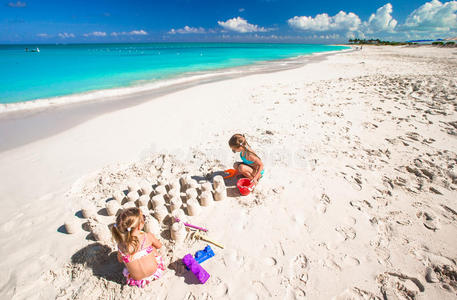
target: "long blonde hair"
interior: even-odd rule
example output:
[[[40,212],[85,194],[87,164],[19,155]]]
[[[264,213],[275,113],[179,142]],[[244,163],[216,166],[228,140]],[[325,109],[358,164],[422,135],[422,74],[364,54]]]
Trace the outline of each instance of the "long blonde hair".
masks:
[[[142,216],[141,210],[135,207],[131,207],[123,210],[119,214],[116,219],[116,223],[111,227],[111,232],[114,239],[121,247],[125,249],[125,252],[131,255],[132,254],[138,251],[139,243],[139,239],[132,234],[135,228],[139,226],[142,220],[141,216]]]

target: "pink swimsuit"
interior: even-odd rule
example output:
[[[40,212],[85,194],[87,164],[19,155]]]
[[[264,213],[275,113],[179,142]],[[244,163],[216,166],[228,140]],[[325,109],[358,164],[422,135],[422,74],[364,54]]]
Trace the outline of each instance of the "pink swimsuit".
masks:
[[[123,274],[126,278],[127,282],[126,283],[131,286],[137,286],[142,288],[151,282],[161,277],[165,270],[165,269],[162,257],[159,255],[155,257],[157,264],[157,269],[155,273],[147,277],[140,280],[136,280],[131,278],[127,268],[124,267]],[[119,253],[121,256],[124,263],[128,263],[135,260],[139,259],[149,254],[153,251],[154,247],[151,245],[144,249],[143,248],[144,244],[146,240],[146,235],[145,235],[139,251],[132,255],[125,254],[118,248]]]

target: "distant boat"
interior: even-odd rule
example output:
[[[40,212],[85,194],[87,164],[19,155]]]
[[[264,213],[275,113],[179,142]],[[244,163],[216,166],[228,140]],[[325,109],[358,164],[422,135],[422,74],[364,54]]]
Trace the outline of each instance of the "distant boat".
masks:
[[[25,48],[25,51],[28,52],[38,52],[39,54],[40,51],[38,47],[34,49],[31,49]]]

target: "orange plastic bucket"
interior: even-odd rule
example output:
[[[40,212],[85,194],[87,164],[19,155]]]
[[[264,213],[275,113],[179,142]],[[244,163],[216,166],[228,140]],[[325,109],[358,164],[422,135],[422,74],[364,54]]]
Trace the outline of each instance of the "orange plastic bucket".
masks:
[[[252,191],[248,188],[251,186],[251,181],[247,178],[240,178],[237,183],[237,187],[239,190],[241,195],[245,196],[249,194]]]

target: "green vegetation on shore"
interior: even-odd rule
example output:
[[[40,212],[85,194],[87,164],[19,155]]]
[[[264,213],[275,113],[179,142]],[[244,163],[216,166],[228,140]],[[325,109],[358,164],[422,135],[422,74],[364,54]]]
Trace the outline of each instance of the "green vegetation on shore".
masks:
[[[347,41],[351,44],[364,45],[391,45],[395,46],[404,45],[419,45],[418,43],[414,42],[401,42],[387,41],[383,41],[379,39],[359,39],[355,38],[357,39],[350,39]],[[451,41],[445,42],[447,41],[436,41],[431,43],[431,45],[435,46],[448,47],[455,47],[457,46],[455,42]]]

